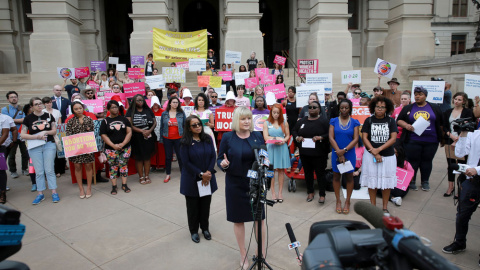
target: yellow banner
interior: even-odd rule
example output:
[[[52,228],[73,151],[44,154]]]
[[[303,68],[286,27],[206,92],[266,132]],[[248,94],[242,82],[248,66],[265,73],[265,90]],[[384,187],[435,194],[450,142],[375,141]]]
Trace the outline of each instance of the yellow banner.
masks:
[[[153,28],[153,49],[154,61],[173,62],[178,62],[187,61],[191,58],[207,58],[208,41],[207,38],[207,29],[191,32],[175,32],[163,30],[157,28]]]

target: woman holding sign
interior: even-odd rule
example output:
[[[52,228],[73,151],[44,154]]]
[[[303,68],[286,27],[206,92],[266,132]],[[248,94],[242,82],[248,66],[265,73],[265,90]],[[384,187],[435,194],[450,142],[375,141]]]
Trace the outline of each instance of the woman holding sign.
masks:
[[[74,164],[75,170],[75,175],[80,192],[79,199],[90,198],[92,195],[91,187],[93,176],[93,171],[94,153],[85,154],[72,157],[68,159]],[[78,101],[74,101],[71,106],[74,117],[67,122],[66,131],[67,136],[94,131],[94,125],[93,121],[90,117],[83,115],[84,109],[83,104]],[[87,181],[87,191],[84,190],[82,180],[82,169],[84,163]]]

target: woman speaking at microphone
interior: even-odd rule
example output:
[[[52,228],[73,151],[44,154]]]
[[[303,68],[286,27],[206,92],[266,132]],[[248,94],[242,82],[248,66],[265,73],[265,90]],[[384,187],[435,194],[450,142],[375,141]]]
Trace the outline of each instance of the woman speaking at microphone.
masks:
[[[248,108],[243,106],[235,109],[233,114],[232,125],[232,131],[224,134],[221,141],[217,161],[218,166],[226,173],[225,182],[225,191],[227,220],[234,223],[234,231],[241,255],[240,264],[243,269],[248,269],[248,261],[245,246],[245,227],[244,222],[254,221],[252,210],[252,206],[250,203],[248,170],[251,169],[255,159],[255,155],[253,149],[264,144],[262,133],[253,131],[252,113]],[[262,242],[265,243],[265,225],[262,219]],[[261,254],[265,254],[265,245],[262,244],[263,249]],[[261,218],[264,219],[264,213]]]

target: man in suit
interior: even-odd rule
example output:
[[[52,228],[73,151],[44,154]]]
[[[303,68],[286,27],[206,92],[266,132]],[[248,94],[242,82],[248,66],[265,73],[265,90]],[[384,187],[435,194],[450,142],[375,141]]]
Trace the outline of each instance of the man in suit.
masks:
[[[66,117],[67,117],[66,112],[67,108],[71,105],[71,101],[68,99],[61,96],[62,94],[62,87],[59,85],[55,85],[53,88],[54,97],[53,95],[52,100],[52,105],[53,109],[56,109],[60,111],[62,116],[62,123],[65,123]]]

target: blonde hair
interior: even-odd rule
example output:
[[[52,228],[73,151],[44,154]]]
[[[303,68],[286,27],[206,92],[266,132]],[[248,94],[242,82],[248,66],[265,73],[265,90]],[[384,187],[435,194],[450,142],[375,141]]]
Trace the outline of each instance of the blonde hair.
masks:
[[[240,119],[243,117],[248,117],[251,119],[252,119],[249,130],[251,131],[249,132],[253,132],[254,128],[253,124],[252,113],[247,107],[243,106],[239,107],[238,107],[234,110],[232,120],[232,131],[240,131]]]

